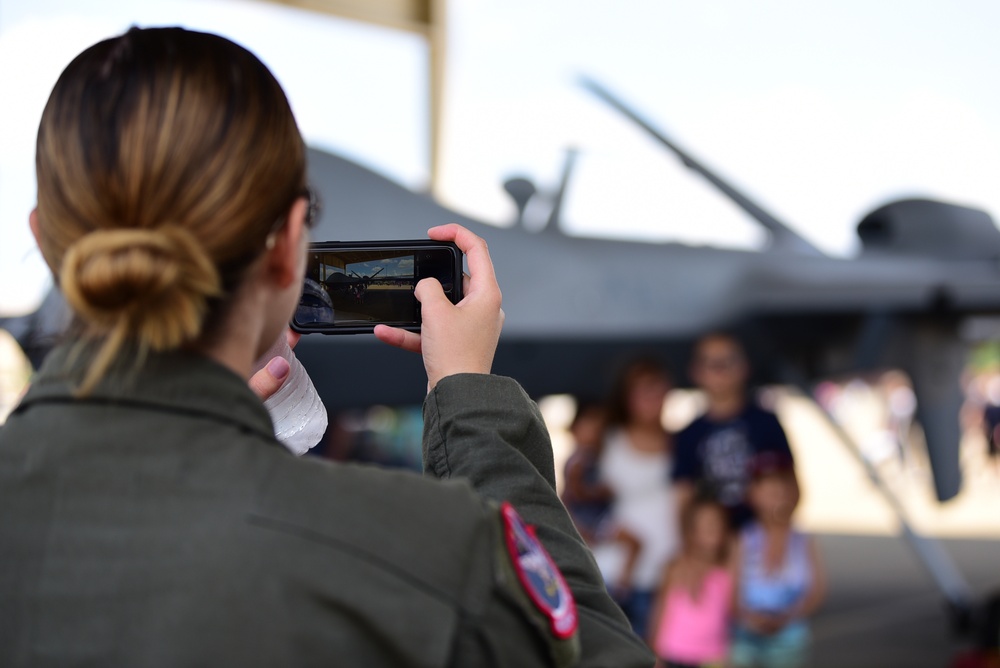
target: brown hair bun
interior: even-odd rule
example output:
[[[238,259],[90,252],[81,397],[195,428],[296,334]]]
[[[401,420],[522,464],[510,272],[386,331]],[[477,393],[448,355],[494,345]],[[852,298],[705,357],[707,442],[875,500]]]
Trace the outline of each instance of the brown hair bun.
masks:
[[[69,305],[79,315],[91,334],[116,340],[115,350],[125,340],[131,341],[141,350],[168,350],[177,348],[199,337],[210,299],[221,295],[220,274],[195,237],[185,229],[170,224],[154,229],[121,228],[96,230],[81,237],[68,248],[59,273],[61,289]],[[106,343],[95,361],[81,390],[85,393],[111,362],[112,352]]]

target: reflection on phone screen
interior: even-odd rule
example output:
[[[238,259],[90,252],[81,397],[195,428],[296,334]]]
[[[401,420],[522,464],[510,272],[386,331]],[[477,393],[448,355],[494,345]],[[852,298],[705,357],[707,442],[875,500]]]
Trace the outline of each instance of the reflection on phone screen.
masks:
[[[433,277],[439,280],[447,293],[453,289],[454,255],[446,249],[430,249],[422,250],[378,249],[313,252],[309,254],[305,285],[294,318],[296,325],[305,329],[325,329],[339,327],[352,327],[384,323],[401,326],[412,326],[420,323],[419,304],[413,294],[416,284],[424,278]]]

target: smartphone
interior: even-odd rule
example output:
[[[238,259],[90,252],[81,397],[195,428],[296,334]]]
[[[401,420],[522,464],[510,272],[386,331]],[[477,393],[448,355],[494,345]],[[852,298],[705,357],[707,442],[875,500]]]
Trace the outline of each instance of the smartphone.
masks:
[[[377,324],[385,324],[418,332],[421,326],[420,305],[413,293],[419,280],[430,277],[437,278],[452,303],[462,300],[463,255],[455,243],[424,240],[393,241],[318,242],[310,243],[303,291],[290,326],[299,333],[349,334],[371,333]]]

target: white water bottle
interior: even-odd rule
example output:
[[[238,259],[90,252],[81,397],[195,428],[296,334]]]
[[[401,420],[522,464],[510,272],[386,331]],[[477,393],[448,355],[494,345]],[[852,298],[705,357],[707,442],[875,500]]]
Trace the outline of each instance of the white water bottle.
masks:
[[[296,455],[302,455],[319,443],[326,430],[328,422],[327,411],[318,394],[310,377],[289,346],[285,335],[283,332],[274,344],[255,365],[254,373],[265,366],[273,357],[282,356],[288,363],[290,368],[288,376],[277,392],[264,402],[273,422],[277,439]]]

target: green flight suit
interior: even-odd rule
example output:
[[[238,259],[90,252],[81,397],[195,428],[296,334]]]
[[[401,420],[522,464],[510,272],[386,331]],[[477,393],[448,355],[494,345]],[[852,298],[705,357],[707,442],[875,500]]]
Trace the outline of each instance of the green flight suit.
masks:
[[[149,356],[142,368],[116,367],[87,399],[74,399],[71,392],[80,370],[70,371],[66,348],[52,353],[23,401],[0,430],[0,666],[513,666],[577,665],[592,666],[650,666],[653,660],[604,591],[599,573],[556,496],[550,440],[536,408],[512,379],[470,375],[444,379],[425,401],[424,459],[428,477],[291,456],[274,438],[270,417],[242,379],[210,360],[181,352]],[[536,532],[575,594],[578,634],[560,640],[518,576],[517,562],[506,543],[499,501],[509,501]]]

